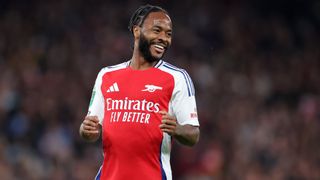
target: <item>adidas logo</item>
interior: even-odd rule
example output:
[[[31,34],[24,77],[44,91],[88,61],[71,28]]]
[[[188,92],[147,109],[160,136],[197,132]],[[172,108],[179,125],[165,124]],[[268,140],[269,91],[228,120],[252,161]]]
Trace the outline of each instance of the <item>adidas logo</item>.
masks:
[[[119,92],[119,88],[117,83],[112,84],[108,89],[107,92]]]

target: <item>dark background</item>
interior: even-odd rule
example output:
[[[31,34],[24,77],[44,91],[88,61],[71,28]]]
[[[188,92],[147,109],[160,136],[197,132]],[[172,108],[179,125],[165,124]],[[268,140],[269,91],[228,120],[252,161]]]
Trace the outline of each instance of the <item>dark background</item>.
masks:
[[[168,10],[173,21],[173,44],[164,59],[169,62],[187,70],[191,76],[195,85],[201,131],[201,141],[193,148],[184,147],[175,142],[172,157],[173,179],[182,180],[271,180],[301,180],[320,179],[320,93],[320,1],[288,0],[223,0],[171,1],[167,0],[149,1],[114,1],[56,0],[47,1],[39,0],[0,0],[0,178],[6,180],[27,179],[93,179],[101,163],[102,153],[100,142],[92,144],[86,143],[79,138],[78,129],[87,111],[92,88],[97,74],[102,67],[119,63],[131,58],[131,35],[126,28],[132,13],[141,5],[148,3],[161,6]]]

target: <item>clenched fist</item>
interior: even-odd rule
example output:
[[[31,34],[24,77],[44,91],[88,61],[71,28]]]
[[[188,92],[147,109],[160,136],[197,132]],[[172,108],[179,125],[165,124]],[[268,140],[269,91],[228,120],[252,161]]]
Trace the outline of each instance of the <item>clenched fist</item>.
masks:
[[[101,129],[101,125],[99,124],[99,120],[97,116],[86,116],[81,125],[79,130],[80,132],[80,136],[84,139],[88,141],[95,141],[99,138]]]

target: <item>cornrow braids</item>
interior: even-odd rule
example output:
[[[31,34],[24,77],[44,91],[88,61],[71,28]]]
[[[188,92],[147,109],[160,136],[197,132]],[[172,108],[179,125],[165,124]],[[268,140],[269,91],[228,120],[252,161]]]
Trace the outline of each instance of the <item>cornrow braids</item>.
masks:
[[[135,26],[139,26],[141,27],[144,22],[144,21],[148,15],[152,12],[157,12],[161,11],[169,15],[167,11],[162,8],[158,6],[155,6],[147,4],[148,5],[141,6],[137,9],[131,17],[130,20],[128,27],[129,30],[132,34],[133,32],[133,27]]]

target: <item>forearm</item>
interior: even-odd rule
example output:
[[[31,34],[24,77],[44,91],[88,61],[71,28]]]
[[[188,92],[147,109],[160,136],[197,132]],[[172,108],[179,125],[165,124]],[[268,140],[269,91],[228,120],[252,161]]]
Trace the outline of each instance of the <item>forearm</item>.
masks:
[[[199,140],[200,132],[199,127],[188,125],[178,125],[176,132],[173,136],[178,142],[184,145],[191,146],[195,145]]]

